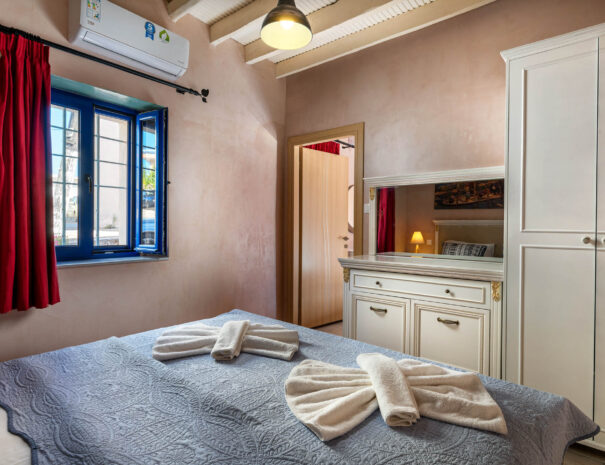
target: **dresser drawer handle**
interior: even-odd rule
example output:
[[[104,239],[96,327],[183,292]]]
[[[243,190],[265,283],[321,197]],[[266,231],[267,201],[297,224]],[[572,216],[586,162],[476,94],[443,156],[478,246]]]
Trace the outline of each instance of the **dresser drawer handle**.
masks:
[[[445,293],[447,294],[451,294],[451,293],[450,289],[445,289]]]
[[[371,306],[370,305],[370,310],[371,310],[377,313],[382,313],[386,314],[388,310],[385,308],[378,308]]]
[[[457,320],[443,319],[441,317],[437,317],[437,321],[444,324],[451,325],[458,325],[461,323]]]
[[[376,281],[376,286],[381,287],[382,287],[382,285],[380,281]]]

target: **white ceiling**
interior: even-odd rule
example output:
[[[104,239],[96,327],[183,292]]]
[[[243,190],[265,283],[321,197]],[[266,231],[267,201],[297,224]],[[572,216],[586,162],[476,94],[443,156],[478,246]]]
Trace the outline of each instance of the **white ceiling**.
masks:
[[[266,58],[276,64],[276,76],[282,77],[376,44],[467,12],[498,0],[297,0],[296,5],[304,14],[317,19],[318,30],[314,32],[312,41],[304,48],[292,51],[275,51],[260,43],[260,30],[265,14],[277,4],[277,0],[167,0],[168,9],[174,20],[188,13],[211,26],[211,42],[215,45],[230,37],[244,46],[246,61],[251,64]],[[420,8],[427,8],[426,13],[406,15]]]
[[[344,22],[327,30],[314,34],[313,38],[309,44],[305,47],[294,51],[283,51],[269,58],[272,62],[276,63],[301,54],[360,31],[424,5],[432,2],[435,0],[394,0],[386,4],[371,11]],[[260,38],[260,31],[258,31],[256,39]]]

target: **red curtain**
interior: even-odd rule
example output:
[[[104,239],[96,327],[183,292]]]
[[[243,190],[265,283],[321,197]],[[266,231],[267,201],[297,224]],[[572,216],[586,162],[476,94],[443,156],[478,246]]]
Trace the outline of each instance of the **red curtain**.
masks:
[[[333,154],[340,154],[340,144],[332,141],[327,142],[308,145],[303,147],[306,148],[321,151]]]
[[[394,188],[382,188],[377,190],[378,200],[378,220],[377,243],[377,253],[395,251],[394,236],[395,238],[395,192]]]
[[[25,310],[31,307],[43,308],[60,301],[57,276],[53,234],[52,195],[52,182],[47,173],[47,164],[51,164],[50,129],[50,67],[48,59],[48,47],[15,35],[0,33],[0,277],[0,313],[6,313],[12,309]]]

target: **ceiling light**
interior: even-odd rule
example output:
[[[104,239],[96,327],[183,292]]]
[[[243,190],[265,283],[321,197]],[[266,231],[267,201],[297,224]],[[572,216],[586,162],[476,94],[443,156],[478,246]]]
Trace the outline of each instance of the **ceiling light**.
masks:
[[[312,38],[312,33],[310,25],[306,17],[296,6],[294,0],[279,0],[277,6],[269,12],[263,22],[261,33],[261,39],[268,45],[274,48],[282,50],[292,50],[301,48],[308,44]]]

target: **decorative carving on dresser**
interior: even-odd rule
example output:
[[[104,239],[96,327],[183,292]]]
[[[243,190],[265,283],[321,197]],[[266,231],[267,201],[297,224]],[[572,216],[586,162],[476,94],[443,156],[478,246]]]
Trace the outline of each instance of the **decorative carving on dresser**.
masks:
[[[500,282],[491,282],[492,292],[492,297],[495,302],[500,302],[501,300],[501,291],[502,283]]]
[[[348,283],[350,278],[350,269],[345,267],[344,269],[343,267],[343,279],[345,283]]]
[[[369,190],[369,197],[370,201],[373,201],[375,198],[376,188],[374,187],[370,187]]]

